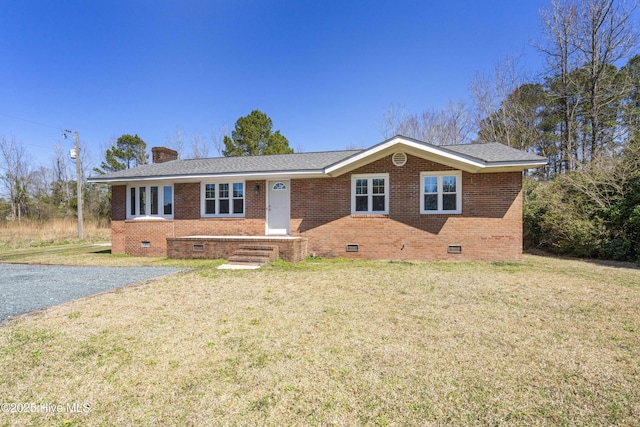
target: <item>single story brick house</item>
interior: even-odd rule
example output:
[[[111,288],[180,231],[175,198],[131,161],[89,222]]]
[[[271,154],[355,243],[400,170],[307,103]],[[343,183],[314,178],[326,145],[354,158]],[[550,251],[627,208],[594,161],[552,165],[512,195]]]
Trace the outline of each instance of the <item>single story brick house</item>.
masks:
[[[275,155],[177,160],[177,152],[163,147],[153,147],[153,163],[130,169],[90,178],[90,182],[111,184],[112,194],[112,252],[116,253],[183,258],[228,258],[240,243],[255,242],[277,246],[282,259],[297,261],[309,255],[374,259],[519,261],[522,257],[522,171],[544,165],[544,158],[496,143],[437,146],[397,135],[368,149]]]

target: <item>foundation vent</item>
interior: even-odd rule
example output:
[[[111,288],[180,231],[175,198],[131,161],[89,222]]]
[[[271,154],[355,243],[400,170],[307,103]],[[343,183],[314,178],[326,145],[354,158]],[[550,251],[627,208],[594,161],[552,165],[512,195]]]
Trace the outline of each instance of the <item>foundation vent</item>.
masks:
[[[400,167],[405,165],[407,161],[407,155],[403,152],[398,152],[394,154],[393,153],[392,160],[393,164]]]
[[[151,247],[151,245],[149,241],[142,241],[141,243],[141,247],[143,248],[147,248]]]
[[[359,244],[347,244],[346,247],[346,252],[359,252]]]
[[[193,252],[203,252],[204,250],[204,245],[202,244],[194,244],[193,247]]]
[[[448,251],[446,251],[450,254],[460,254],[462,253],[462,249],[460,245],[449,245],[448,247]]]

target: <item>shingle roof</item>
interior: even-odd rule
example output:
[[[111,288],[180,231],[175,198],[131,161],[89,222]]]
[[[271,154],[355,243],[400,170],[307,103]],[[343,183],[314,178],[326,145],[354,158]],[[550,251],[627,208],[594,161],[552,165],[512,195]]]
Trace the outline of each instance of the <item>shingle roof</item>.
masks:
[[[499,162],[532,161],[536,161],[545,160],[542,157],[495,142],[491,143],[481,143],[445,146],[439,148],[451,151],[486,162],[494,163]]]
[[[134,168],[89,178],[93,182],[110,182],[146,179],[173,179],[206,176],[224,175],[289,174],[314,174],[325,175],[328,169],[341,165],[352,163],[355,158],[366,158],[379,147],[394,147],[396,143],[410,144],[422,151],[429,150],[445,157],[455,155],[465,163],[473,161],[483,163],[490,166],[498,166],[502,163],[521,164],[523,169],[544,164],[545,159],[536,155],[512,148],[499,143],[489,143],[443,146],[435,146],[405,137],[398,136],[365,150],[353,150],[254,156],[176,160],[163,163],[149,164]]]
[[[208,158],[176,160],[163,163],[149,164],[100,176],[92,177],[93,180],[114,180],[131,178],[193,176],[221,174],[259,173],[290,172],[294,171],[305,172],[321,172],[325,167],[349,157],[363,150],[347,150],[345,151],[336,151],[309,153],[302,153],[254,156]]]

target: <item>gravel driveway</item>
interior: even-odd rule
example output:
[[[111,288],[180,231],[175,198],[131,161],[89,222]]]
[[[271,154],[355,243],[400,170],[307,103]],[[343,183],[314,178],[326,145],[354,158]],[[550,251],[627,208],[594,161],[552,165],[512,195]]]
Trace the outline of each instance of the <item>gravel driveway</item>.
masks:
[[[48,307],[108,290],[118,288],[128,284],[179,271],[181,269],[166,267],[103,267],[0,264],[0,324],[11,317]]]

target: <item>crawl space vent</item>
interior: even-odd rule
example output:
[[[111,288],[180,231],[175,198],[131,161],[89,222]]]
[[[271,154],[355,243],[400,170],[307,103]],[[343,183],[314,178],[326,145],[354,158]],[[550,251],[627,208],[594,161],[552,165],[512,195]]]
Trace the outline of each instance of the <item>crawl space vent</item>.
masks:
[[[450,254],[461,254],[462,250],[461,246],[459,245],[449,245],[448,247],[448,251],[446,251]]]
[[[204,250],[204,245],[202,244],[194,244],[193,247],[193,251],[196,252],[203,252]]]
[[[407,155],[403,152],[396,152],[392,157],[392,161],[395,166],[400,166],[398,167],[405,165],[407,160]]]
[[[151,246],[151,245],[149,241],[142,241],[141,243],[141,247],[146,248],[152,247]]]
[[[357,244],[347,244],[346,247],[346,252],[359,252],[359,245]]]

